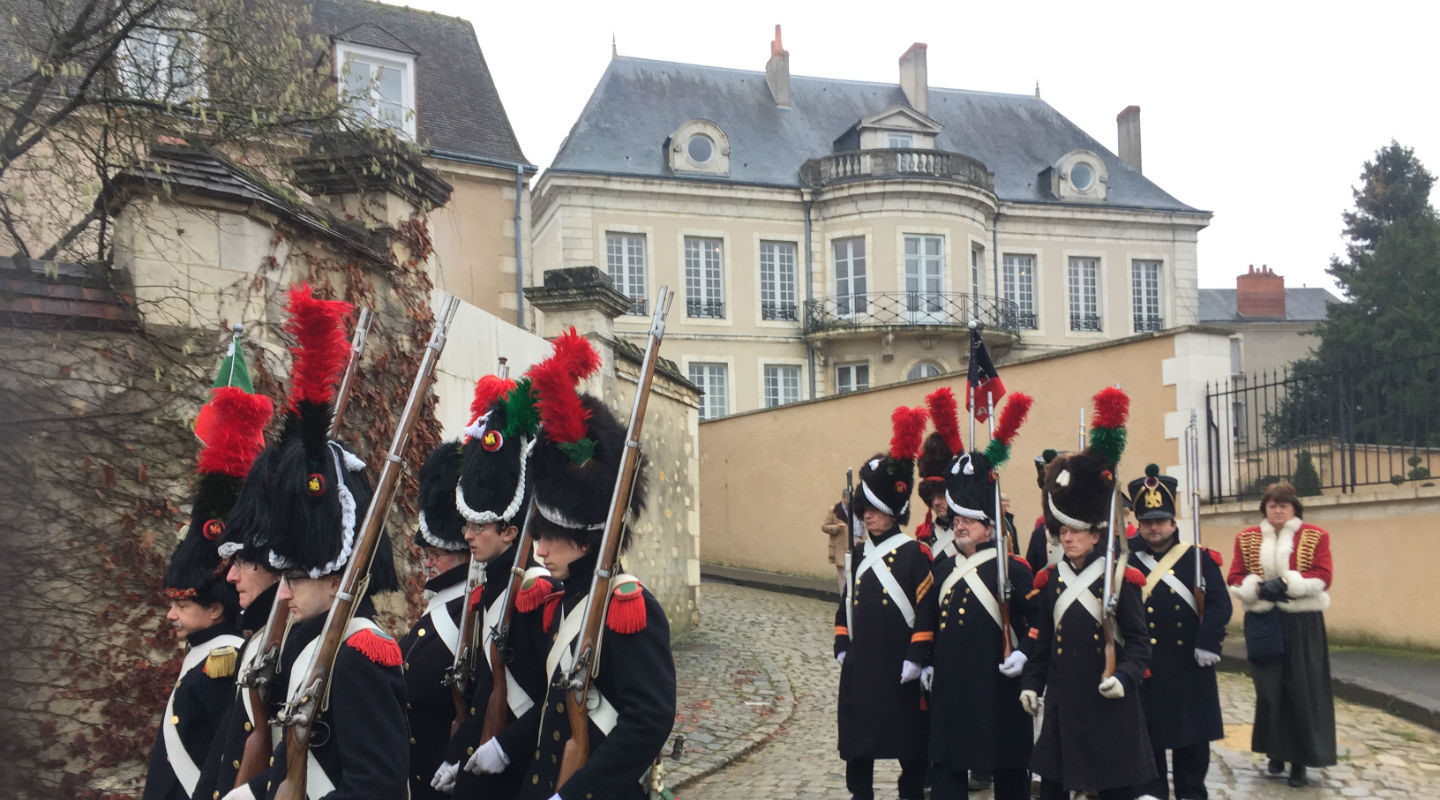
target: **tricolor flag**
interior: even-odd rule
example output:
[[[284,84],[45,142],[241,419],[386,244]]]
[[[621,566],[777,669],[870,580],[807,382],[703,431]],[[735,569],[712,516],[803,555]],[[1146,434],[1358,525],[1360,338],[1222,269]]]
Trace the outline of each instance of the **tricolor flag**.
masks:
[[[966,391],[966,406],[979,422],[987,421],[989,414],[988,404],[998,404],[1005,393],[1006,389],[998,374],[977,327],[971,327],[970,355]]]
[[[253,386],[243,358],[243,351],[240,345],[241,326],[236,325],[233,337],[211,390],[233,386],[249,394],[254,394]],[[210,443],[216,425],[220,424],[212,403],[207,402],[200,411],[195,424],[195,434],[202,444]],[[263,444],[263,430],[258,435]]]

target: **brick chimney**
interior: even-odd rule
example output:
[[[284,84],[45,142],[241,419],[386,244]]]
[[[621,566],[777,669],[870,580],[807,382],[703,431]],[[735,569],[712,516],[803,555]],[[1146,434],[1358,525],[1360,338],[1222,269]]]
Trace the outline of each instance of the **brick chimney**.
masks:
[[[1285,285],[1283,276],[1276,274],[1264,265],[1258,270],[1251,264],[1247,272],[1239,275],[1236,280],[1237,296],[1237,314],[1243,318],[1257,318],[1284,319],[1286,315]]]
[[[1126,165],[1137,172],[1143,173],[1142,164],[1142,148],[1140,110],[1138,106],[1132,105],[1127,107],[1117,115],[1118,143],[1119,156]]]
[[[775,37],[771,44],[771,54],[766,66],[766,81],[777,106],[784,107],[790,107],[790,87],[789,54],[783,47],[781,36],[781,27],[778,23],[775,27]]]
[[[927,44],[916,42],[899,58],[900,85],[910,106],[922,114],[928,114],[928,91]]]

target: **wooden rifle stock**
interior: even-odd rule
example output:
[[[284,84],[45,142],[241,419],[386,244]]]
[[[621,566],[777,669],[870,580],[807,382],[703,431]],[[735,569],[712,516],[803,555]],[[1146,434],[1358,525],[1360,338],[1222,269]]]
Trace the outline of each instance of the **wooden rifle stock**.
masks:
[[[446,341],[446,334],[460,302],[454,296],[446,295],[444,307],[436,324],[394,435],[372,499],[320,636],[320,644],[313,664],[300,686],[298,697],[290,698],[281,718],[290,734],[286,738],[286,775],[275,793],[276,800],[304,800],[306,793],[309,746],[314,723],[327,699],[334,663],[354,615],[355,607],[365,595],[371,564],[383,532],[385,518],[392,503],[404,469],[403,455],[411,433],[419,420],[425,400],[429,395],[435,367]]]
[[[472,606],[472,596],[477,585],[476,572],[481,568],[472,555],[467,572],[455,659],[442,678],[442,683],[450,687],[454,712],[451,728],[452,737],[462,724],[470,718],[470,677],[473,673],[473,654],[479,629],[479,620]]]
[[[508,688],[506,674],[509,648],[508,644],[515,608],[516,599],[521,591],[525,572],[530,563],[531,548],[529,543],[532,519],[535,512],[533,499],[528,508],[524,522],[516,542],[516,553],[502,603],[502,615],[492,636],[489,649],[492,685],[484,713],[481,737],[482,744],[493,738],[508,724]]]
[[[627,430],[625,446],[604,530],[575,661],[566,680],[566,712],[570,727],[570,737],[565,743],[556,785],[557,792],[589,758],[588,716],[587,699],[591,682],[599,666],[599,649],[611,592],[610,588],[628,508],[641,461],[639,442],[665,327],[665,320],[673,297],[663,284],[659,291]]]

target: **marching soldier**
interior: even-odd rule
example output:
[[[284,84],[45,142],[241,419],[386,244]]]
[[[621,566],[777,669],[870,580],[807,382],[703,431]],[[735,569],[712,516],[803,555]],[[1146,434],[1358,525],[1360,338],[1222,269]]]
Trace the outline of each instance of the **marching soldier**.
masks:
[[[276,601],[289,603],[291,625],[273,698],[298,698],[320,648],[320,636],[373,495],[362,461],[328,436],[337,379],[333,369],[347,361],[349,345],[343,334],[342,318],[351,310],[348,303],[313,299],[307,285],[290,290],[287,329],[300,341],[292,371],[291,394],[281,438],[264,452],[251,476],[237,502],[237,512],[255,502],[266,508],[252,513],[268,523],[248,530],[253,546],[266,548],[266,561],[282,573]],[[397,642],[374,623],[373,595],[399,588],[389,538],[383,534],[371,565],[370,580],[335,659],[326,702],[319,703],[310,741],[306,791],[309,797],[331,800],[392,800],[406,795],[409,743],[403,658]],[[225,800],[271,799],[287,774],[287,728],[268,770],[225,795]]]
[[[963,443],[959,432],[957,404],[950,387],[940,387],[926,397],[927,408],[934,429],[925,439],[917,461],[918,484],[917,490],[927,509],[926,521],[916,528],[915,539],[927,547],[935,561],[953,557],[957,551],[955,544],[956,533],[945,496],[946,473],[957,455],[963,453]]]
[[[1032,640],[1016,633],[1030,629],[1032,574],[1022,558],[1013,555],[1006,558],[1005,568],[1010,591],[1006,615],[997,600],[999,574],[995,501],[996,468],[1004,462],[1005,449],[993,446],[987,451],[961,454],[947,473],[945,497],[955,520],[957,556],[936,559],[932,576],[935,586],[922,604],[918,629],[934,633],[933,650],[921,678],[931,692],[929,757],[932,800],[956,800],[968,797],[969,772],[990,774],[996,800],[1028,800],[1032,723],[1018,702],[1021,675]],[[912,658],[923,659],[931,643],[922,641],[912,644]],[[1014,395],[1011,404],[1023,396]]]
[[[1111,579],[1119,598],[1114,611],[1114,672],[1106,677],[1108,641],[1105,629],[1106,539],[1112,535],[1110,517],[1117,480],[1114,471],[1123,448],[1128,399],[1119,389],[1106,389],[1097,395],[1090,448],[1058,459],[1046,473],[1045,514],[1058,528],[1064,558],[1036,575],[1037,618],[1028,635],[1035,640],[1022,677],[1021,705],[1032,715],[1038,711],[1040,693],[1045,692],[1045,712],[1031,760],[1031,769],[1042,777],[1041,800],[1068,800],[1070,790],[1097,791],[1102,800],[1130,800],[1136,786],[1155,778],[1155,766],[1138,692],[1150,657],[1150,641],[1140,594],[1143,577],[1118,558]]]
[[[835,655],[841,666],[838,705],[839,754],[846,762],[846,784],[854,800],[874,800],[873,771],[875,759],[898,759],[901,766],[898,789],[901,800],[922,800],[924,791],[928,725],[919,681],[922,665],[913,659],[912,644],[930,641],[934,634],[916,628],[916,608],[923,604],[932,586],[930,558],[921,545],[899,530],[908,523],[916,453],[921,443],[926,416],[923,408],[901,408],[892,413],[893,433],[889,453],[878,453],[862,465],[855,502],[867,529],[866,539],[852,550],[850,578],[835,619]]]
[[[1155,779],[1136,788],[1141,800],[1168,799],[1166,750],[1173,751],[1174,796],[1179,800],[1207,800],[1205,782],[1209,760],[1209,743],[1224,737],[1215,670],[1232,606],[1220,569],[1221,554],[1205,548],[1198,561],[1203,581],[1195,581],[1196,555],[1191,543],[1180,541],[1175,519],[1177,479],[1160,475],[1158,465],[1149,464],[1143,477],[1130,482],[1129,491],[1136,509],[1139,535],[1133,542],[1130,564],[1147,577],[1141,592],[1146,607],[1152,651],[1148,675],[1140,689],[1157,771]],[[1203,586],[1203,594],[1197,598],[1197,586]]]
[[[1046,523],[1046,518],[1043,514],[1036,519],[1026,551],[1026,560],[1035,574],[1057,562],[1062,555],[1057,532],[1050,530]],[[1059,455],[1055,449],[1046,449],[1034,461],[1037,477],[1037,486],[1041,491],[1043,503],[1046,469]]]
[[[439,800],[445,796],[431,782],[450,737],[455,708],[451,692],[444,682],[446,671],[452,666],[461,635],[459,627],[469,569],[469,551],[464,535],[464,521],[454,506],[461,456],[459,442],[445,442],[426,458],[418,475],[420,506],[414,544],[422,550],[427,579],[424,589],[431,594],[425,613],[399,643],[404,657],[407,692],[406,710],[410,725],[410,800]]]

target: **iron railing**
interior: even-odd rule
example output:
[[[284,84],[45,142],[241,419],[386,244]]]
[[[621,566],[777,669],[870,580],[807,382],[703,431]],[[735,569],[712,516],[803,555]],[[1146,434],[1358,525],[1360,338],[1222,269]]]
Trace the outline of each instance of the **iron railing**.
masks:
[[[687,300],[687,318],[721,319],[725,318],[724,303],[720,301],[707,302],[692,300]]]
[[[1071,331],[1084,332],[1103,332],[1103,317],[1099,315],[1083,315],[1071,314],[1069,317],[1069,326]]]
[[[1134,316],[1132,319],[1135,333],[1159,331],[1164,328],[1163,318],[1159,316]]]
[[[806,161],[800,168],[801,182],[808,186],[817,188],[837,183],[860,180],[902,178],[928,178],[945,180],[973,186],[989,192],[994,192],[994,176],[982,162],[963,154],[936,150],[909,148],[886,148],[838,152]]]
[[[794,321],[798,319],[796,303],[791,302],[761,302],[761,320]]]
[[[957,293],[893,292],[869,292],[860,294],[829,296],[806,301],[803,330],[806,335],[870,328],[915,327],[967,327],[972,320],[989,330],[1018,331],[1019,312],[1015,302],[998,297]]]
[[[645,297],[635,297],[630,299],[630,306],[627,312],[628,315],[641,316],[649,316],[648,305],[648,299]]]
[[[1358,487],[1413,482],[1430,486],[1440,468],[1440,353],[1358,366],[1325,371],[1305,361],[1295,367],[1236,376],[1218,383],[1207,383],[1205,415],[1208,457],[1208,478],[1212,503],[1259,498],[1267,484],[1280,479],[1291,480],[1302,495],[1334,490],[1353,493]]]

